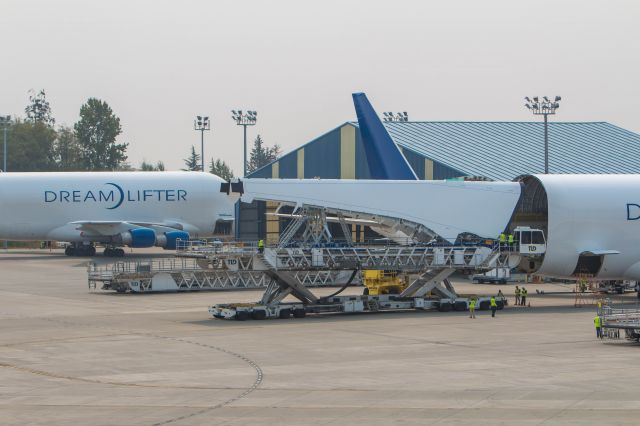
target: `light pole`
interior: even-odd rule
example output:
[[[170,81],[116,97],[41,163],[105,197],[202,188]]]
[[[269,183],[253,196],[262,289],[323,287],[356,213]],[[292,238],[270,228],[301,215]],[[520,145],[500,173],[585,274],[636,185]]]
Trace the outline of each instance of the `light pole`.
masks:
[[[194,130],[201,132],[201,171],[203,172],[205,171],[204,166],[204,132],[210,130],[210,121],[208,116],[196,116],[196,120],[194,120]]]
[[[256,124],[257,118],[257,111],[248,111],[244,114],[242,110],[232,110],[232,119],[237,122],[235,123],[244,127],[244,141],[243,170],[243,174],[246,178],[247,172],[247,126],[252,126]]]
[[[555,96],[554,101],[550,101],[548,97],[544,96],[541,103],[538,96],[531,98],[525,97],[526,102],[525,106],[535,115],[544,115],[544,154],[545,158],[544,173],[549,174],[549,160],[548,137],[548,115],[555,115],[555,111],[559,108],[559,101],[561,101],[561,96]]]
[[[383,112],[383,121],[388,122],[408,122],[408,114],[405,110],[405,112],[397,112],[399,113],[395,114],[392,112]]]
[[[4,135],[3,154],[3,165],[2,169],[5,173],[7,170],[7,134],[8,128],[11,124],[11,116],[8,115],[4,116],[0,116],[0,126],[2,126]]]
[[[4,142],[3,147],[3,166],[2,171],[5,172],[7,171],[7,134],[8,128],[11,124],[11,116],[7,115],[5,116],[0,116],[0,125],[3,129],[3,138]],[[5,239],[3,242],[3,247],[6,251],[8,248],[8,243]]]

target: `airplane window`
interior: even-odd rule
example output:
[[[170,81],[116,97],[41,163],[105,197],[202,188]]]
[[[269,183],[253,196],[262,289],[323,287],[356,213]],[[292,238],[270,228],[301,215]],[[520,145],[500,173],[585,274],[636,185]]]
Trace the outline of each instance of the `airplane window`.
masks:
[[[529,231],[522,231],[521,234],[521,243],[524,244],[531,244],[531,232]]]
[[[535,244],[545,244],[544,239],[542,231],[535,231],[533,232],[532,233],[532,243]]]

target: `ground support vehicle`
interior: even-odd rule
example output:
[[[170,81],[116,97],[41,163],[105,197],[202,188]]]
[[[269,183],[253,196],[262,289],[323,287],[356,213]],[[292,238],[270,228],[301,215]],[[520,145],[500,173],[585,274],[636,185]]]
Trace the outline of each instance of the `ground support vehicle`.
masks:
[[[486,283],[497,284],[505,284],[511,279],[510,268],[496,268],[492,270],[482,274],[476,274],[472,276],[472,280],[474,283],[478,283],[482,284]]]
[[[469,300],[465,298],[443,298],[439,299],[432,297],[401,297],[397,295],[384,294],[376,296],[366,295],[332,297],[320,300],[316,303],[306,305],[302,303],[288,303],[264,304],[260,303],[252,304],[220,304],[209,307],[209,313],[216,319],[233,319],[242,321],[250,319],[260,320],[270,318],[284,319],[291,318],[302,318],[309,314],[336,313],[357,313],[414,310],[437,310],[442,312],[455,311],[467,311]],[[478,298],[478,310],[488,310],[490,305],[490,296]],[[503,309],[506,303],[505,298],[497,298],[498,309]]]
[[[194,257],[180,257],[128,260],[104,264],[93,262],[88,265],[88,285],[91,290],[99,286],[103,290],[112,290],[122,293],[172,292],[241,289],[255,289],[266,288],[271,279],[266,272],[266,268],[253,262],[258,250],[254,250],[253,254],[249,255],[245,252],[239,255],[223,259],[212,260]],[[316,270],[312,271],[300,271],[291,278],[306,286],[315,287],[343,285],[351,274],[345,271],[331,271]],[[359,284],[359,280],[352,280],[353,285]]]
[[[640,308],[615,308],[608,306],[603,306],[600,313],[602,324],[603,337],[608,338],[613,338],[615,339],[620,337],[620,332],[623,331],[626,339],[634,341],[640,342]]]
[[[468,310],[468,299],[458,297],[447,278],[458,269],[484,271],[499,267],[512,267],[520,261],[519,255],[512,250],[507,251],[483,246],[446,246],[440,247],[423,245],[401,246],[397,245],[379,246],[354,245],[342,247],[267,247],[255,254],[259,264],[267,267],[266,273],[271,279],[261,300],[254,304],[220,304],[209,307],[209,311],[213,317],[222,319],[277,318],[299,317],[311,313],[348,313],[416,309],[424,310],[433,309],[444,311],[456,310],[463,311]],[[342,288],[328,296],[318,296],[312,292],[311,288],[295,278],[297,274],[318,271],[349,271],[352,275]],[[346,296],[338,296],[358,274],[364,274],[369,294]],[[218,245],[215,249],[216,261],[225,263],[234,256],[232,250],[225,251]],[[478,309],[489,309],[489,296],[478,300]],[[199,245],[196,251],[202,255],[206,251]],[[284,300],[288,298],[298,299],[293,303]],[[505,301],[500,299],[499,306],[503,308]],[[370,273],[375,269],[379,273]]]

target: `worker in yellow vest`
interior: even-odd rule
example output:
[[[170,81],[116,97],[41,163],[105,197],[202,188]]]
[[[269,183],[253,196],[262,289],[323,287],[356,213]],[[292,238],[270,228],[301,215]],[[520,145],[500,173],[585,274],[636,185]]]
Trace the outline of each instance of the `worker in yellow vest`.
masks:
[[[602,338],[602,324],[601,317],[597,315],[594,318],[594,325],[596,329],[596,334],[597,338]]]
[[[521,290],[521,306],[526,306],[526,300],[528,292],[526,288],[524,286]]]
[[[473,298],[469,301],[469,306],[470,318],[476,319],[475,318],[475,312],[476,300],[477,299]]]
[[[520,300],[521,292],[520,288],[516,285],[515,290],[515,301],[514,306],[519,306],[520,304]]]
[[[262,239],[261,238],[258,242],[258,249],[260,253],[263,253],[264,251],[264,240]]]
[[[513,250],[514,241],[514,237],[513,234],[509,234],[508,237],[508,244],[510,252],[512,250]]]
[[[497,308],[497,302],[494,296],[492,296],[490,300],[490,306],[492,313],[492,317],[495,317],[495,315]]]
[[[503,249],[506,244],[506,236],[504,232],[500,234],[499,237],[500,248]]]

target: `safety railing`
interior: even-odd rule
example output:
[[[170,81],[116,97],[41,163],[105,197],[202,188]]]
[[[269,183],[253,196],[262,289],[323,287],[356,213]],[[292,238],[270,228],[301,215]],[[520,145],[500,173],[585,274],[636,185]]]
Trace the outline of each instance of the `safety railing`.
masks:
[[[196,259],[192,258],[161,258],[159,259],[120,261],[101,265],[93,262],[88,265],[88,273],[89,279],[101,280],[105,280],[115,276],[125,274],[129,275],[154,273],[161,272],[167,272],[192,271],[201,269]]]

